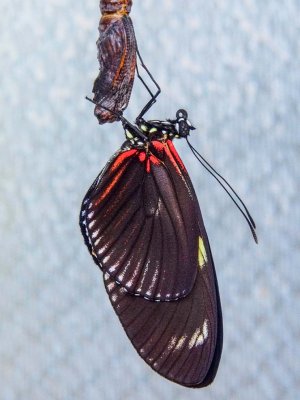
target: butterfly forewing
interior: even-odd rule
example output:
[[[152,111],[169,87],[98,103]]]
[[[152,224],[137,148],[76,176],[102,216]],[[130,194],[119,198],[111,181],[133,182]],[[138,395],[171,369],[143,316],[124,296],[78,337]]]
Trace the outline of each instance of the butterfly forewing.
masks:
[[[171,169],[163,160],[166,156],[167,147],[161,147],[159,142],[152,142],[152,151],[147,153],[144,149],[132,149],[119,152],[109,163],[105,170],[92,186],[83,202],[81,214],[81,226],[94,259],[101,269],[108,274],[129,292],[151,300],[170,301],[187,295],[194,286],[197,270],[198,241],[194,203],[188,198],[184,201],[184,193],[189,196],[187,184],[183,176],[175,179],[175,175],[180,173],[180,169],[176,170],[174,164]]]

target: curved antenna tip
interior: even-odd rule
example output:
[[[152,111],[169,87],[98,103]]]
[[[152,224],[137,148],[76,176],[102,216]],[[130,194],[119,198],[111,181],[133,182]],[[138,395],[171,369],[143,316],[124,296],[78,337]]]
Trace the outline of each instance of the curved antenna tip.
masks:
[[[257,235],[255,231],[251,229],[254,240],[257,245],[258,245],[258,239]]]

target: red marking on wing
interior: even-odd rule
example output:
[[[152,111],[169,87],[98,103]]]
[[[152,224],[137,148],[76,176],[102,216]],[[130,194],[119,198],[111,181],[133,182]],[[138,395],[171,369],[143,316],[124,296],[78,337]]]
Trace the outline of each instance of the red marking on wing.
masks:
[[[163,142],[159,141],[153,141],[152,144],[157,150],[163,150],[164,146]]]
[[[145,168],[147,173],[150,173],[151,171],[151,164],[159,165],[160,163],[160,162],[153,154],[147,155],[145,151],[141,151],[139,154],[139,158],[140,162],[144,163],[145,161]]]
[[[127,167],[126,163],[125,165],[121,167],[121,168],[115,176],[102,194],[95,203],[94,206],[97,206],[101,203],[100,202],[104,200],[107,195],[108,195],[120,178],[124,172],[124,171]]]
[[[132,156],[137,153],[137,151],[136,149],[132,149],[124,152],[119,155],[114,162],[111,167],[111,171],[113,172],[114,171],[128,158]]]
[[[151,155],[150,158],[151,163],[156,164],[154,165],[159,165],[160,163],[159,159],[158,159],[153,155]]]
[[[147,173],[150,173],[151,169],[150,160],[150,158],[147,158],[146,165],[146,169]]]
[[[150,173],[151,169],[151,164],[158,165],[160,164],[159,158],[158,160],[154,155],[150,155],[147,160],[146,169],[147,173]]]
[[[168,152],[172,154],[173,158],[172,156],[173,161],[175,158],[176,164],[177,162],[176,166],[178,169],[178,165],[177,165],[178,163],[180,167],[185,173],[186,171],[186,169],[174,146],[174,145],[171,140],[168,140],[166,144],[167,149],[168,147]]]
[[[139,154],[139,158],[140,162],[144,162],[146,158],[146,153],[144,152],[140,152]]]
[[[160,153],[161,157],[163,157],[164,150],[165,146],[164,143],[163,143],[159,141],[154,141],[153,140],[152,145],[155,149],[156,152]]]

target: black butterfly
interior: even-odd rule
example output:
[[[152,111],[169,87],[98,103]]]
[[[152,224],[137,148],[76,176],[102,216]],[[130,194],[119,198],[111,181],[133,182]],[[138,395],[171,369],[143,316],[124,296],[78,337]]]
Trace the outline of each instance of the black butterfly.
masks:
[[[208,239],[196,195],[187,171],[173,144],[173,138],[187,138],[192,127],[188,121],[186,111],[178,110],[176,120],[139,122],[138,127],[123,119],[127,140],[111,159],[96,179],[83,200],[80,216],[80,226],[87,246],[95,262],[104,273],[104,283],[111,302],[129,338],[139,354],[153,369],[166,378],[187,387],[204,387],[212,382],[216,374],[221,356],[223,335],[221,307],[215,270]],[[229,189],[240,199],[225,179],[213,169],[211,171],[243,213],[257,241],[254,222],[243,203],[245,212],[240,208]],[[207,169],[212,168],[188,142],[193,153]]]
[[[126,132],[129,139],[111,159],[92,185],[83,201],[80,217],[80,226],[87,245],[96,263],[104,271],[104,283],[113,306],[128,336],[143,359],[154,369],[167,378],[183,385],[199,387],[209,384],[216,374],[222,347],[222,322],[220,302],[214,267],[206,233],[195,192],[187,172],[174,147],[172,140],[178,133],[174,123],[143,122],[138,130],[149,139],[142,141],[136,131],[131,129]]]

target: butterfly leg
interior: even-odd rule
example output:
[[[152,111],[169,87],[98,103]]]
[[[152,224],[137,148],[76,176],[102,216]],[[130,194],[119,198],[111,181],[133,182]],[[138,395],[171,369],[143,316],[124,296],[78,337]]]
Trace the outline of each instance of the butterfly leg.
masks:
[[[153,105],[156,101],[157,98],[161,92],[161,88],[160,87],[145,64],[141,56],[138,47],[137,49],[137,54],[143,68],[144,68],[151,80],[154,84],[156,86],[157,90],[155,94],[153,94],[145,82],[141,77],[137,67],[137,73],[138,77],[141,81],[147,90],[151,97],[151,98],[146,105],[145,105],[136,119],[136,123],[138,124],[141,119],[142,119],[146,112],[150,111],[149,110]]]
[[[116,112],[109,109],[99,103],[100,104],[97,103],[92,99],[86,96],[85,98],[92,103],[99,106],[104,109],[112,113],[118,117],[121,121],[125,130],[128,129],[132,131],[138,137],[145,141],[148,140],[147,136],[142,133],[137,127],[132,124],[124,117],[122,112]]]

